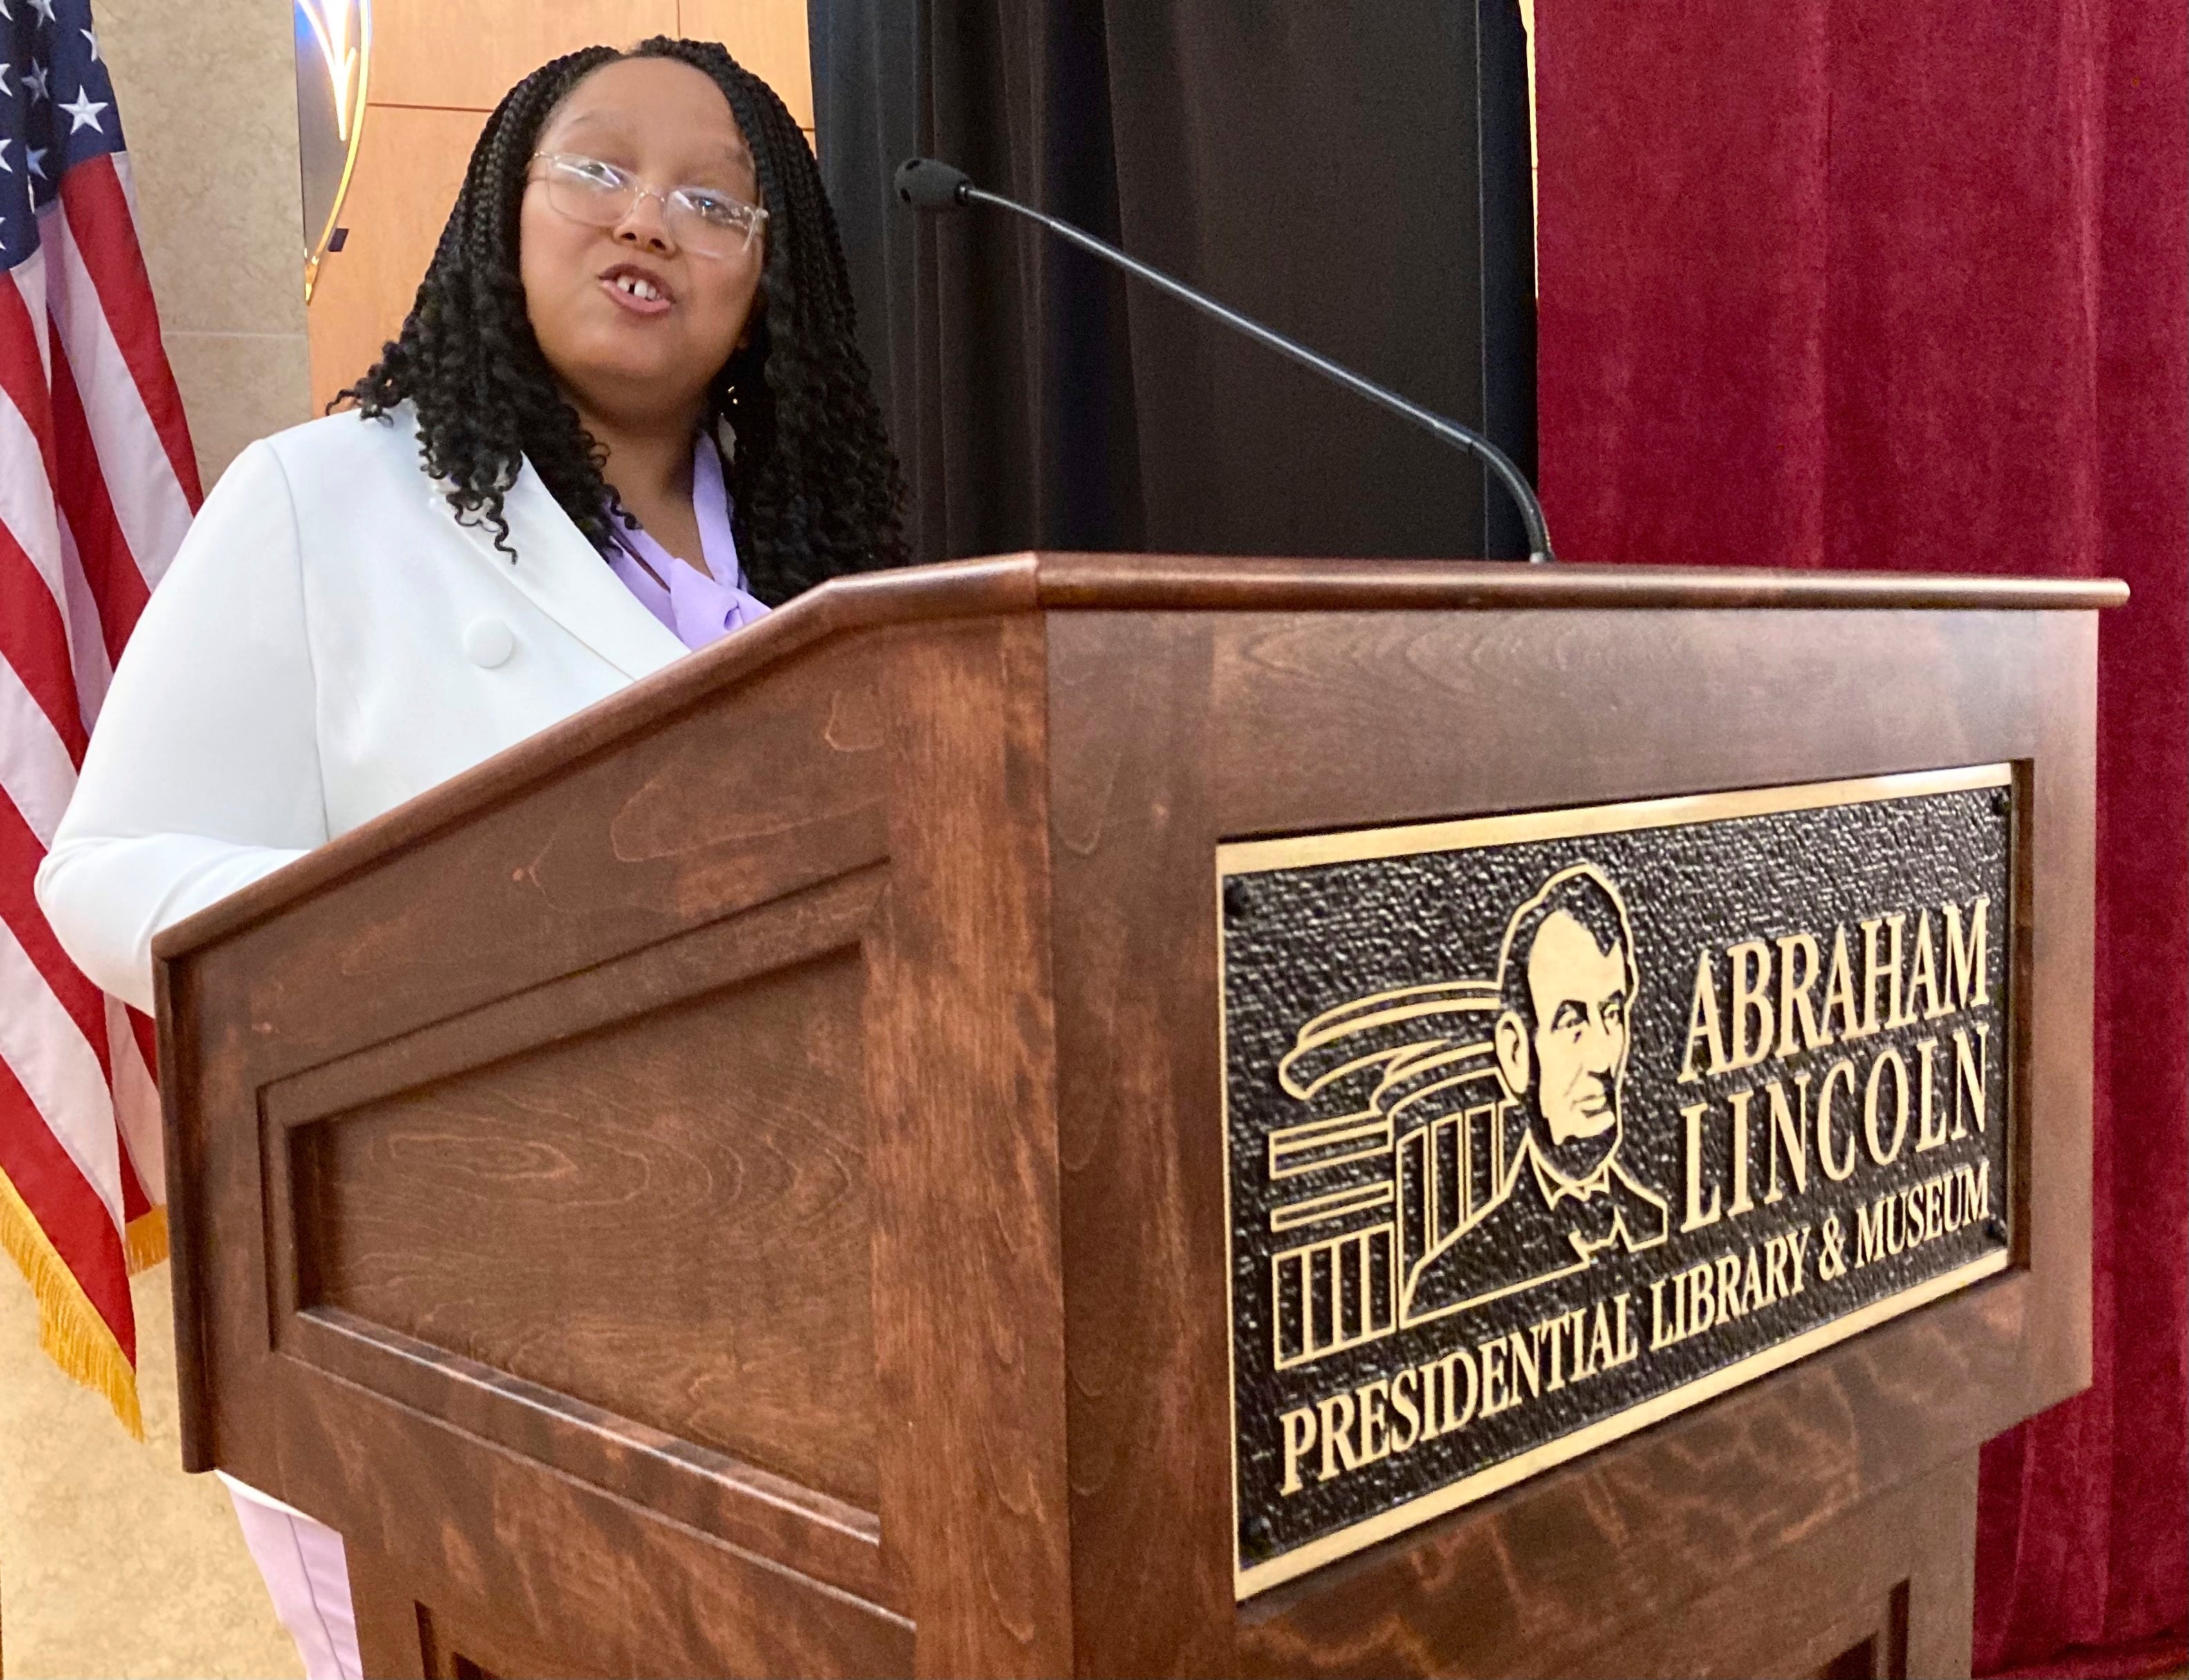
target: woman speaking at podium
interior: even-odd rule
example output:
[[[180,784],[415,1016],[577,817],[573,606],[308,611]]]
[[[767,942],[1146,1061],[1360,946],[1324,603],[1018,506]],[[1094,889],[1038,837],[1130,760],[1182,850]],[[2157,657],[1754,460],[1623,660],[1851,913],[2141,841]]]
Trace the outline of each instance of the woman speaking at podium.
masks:
[[[898,562],[899,478],[858,351],[842,252],[812,156],[779,99],[715,44],[655,38],[625,54],[599,47],[554,60],[512,88],[489,117],[402,333],[328,416],[252,444],[220,479],[154,595],[117,669],[71,804],[37,881],[38,901],[71,958],[110,993],[152,1009],[150,942],[159,931],[473,764],[743,625],[824,578]],[[236,1500],[248,1540],[312,1674],[355,1673],[357,1651],[338,1538],[247,1489]]]

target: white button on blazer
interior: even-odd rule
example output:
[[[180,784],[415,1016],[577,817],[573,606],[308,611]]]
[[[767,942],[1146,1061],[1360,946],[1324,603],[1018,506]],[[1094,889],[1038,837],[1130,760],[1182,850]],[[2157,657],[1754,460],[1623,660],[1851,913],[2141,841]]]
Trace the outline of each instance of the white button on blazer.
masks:
[[[150,945],[157,931],[341,834],[677,659],[687,650],[623,585],[526,464],[506,499],[514,564],[486,528],[461,525],[421,468],[408,408],[380,421],[337,414],[256,443],[234,462],[207,500],[126,648],[92,739],[78,786],[37,879],[37,898],[65,948],[97,983],[141,1009],[151,1009]]]
[[[515,648],[514,637],[506,622],[498,617],[476,619],[465,629],[463,643],[467,655],[477,665],[485,669],[495,669],[507,661]]]

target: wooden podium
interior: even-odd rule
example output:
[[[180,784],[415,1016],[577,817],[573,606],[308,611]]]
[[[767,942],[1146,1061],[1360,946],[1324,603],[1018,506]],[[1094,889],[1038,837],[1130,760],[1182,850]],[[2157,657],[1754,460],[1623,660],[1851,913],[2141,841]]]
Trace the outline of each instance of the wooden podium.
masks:
[[[167,933],[156,948],[184,1451],[320,1517],[343,1533],[370,1674],[1966,1674],[1978,1445],[2088,1383],[2096,610],[2125,597],[2118,584],[1499,565],[1021,556],[840,581],[354,832]],[[1605,1423],[1603,1445],[1507,1465],[1503,1490],[1395,1520],[1267,1587],[1241,1558],[1239,1490],[1267,1432],[1236,1438],[1234,1265],[1227,1159],[1219,846],[1904,775],[1994,766],[2012,868],[1985,945],[1954,923],[1964,1001],[1996,950],[2009,1013],[1961,1054],[2007,1057],[1993,1275],[1826,1339],[1704,1400]],[[1925,1128],[1952,1049],[1897,1056],[1903,1129],[1921,1061]],[[1857,1069],[1816,1148],[1858,1163]],[[1695,1164],[1659,1185],[1675,1236],[1702,1211]],[[1655,984],[1685,1020],[1692,953]],[[1367,1284],[1340,1341],[1381,1326]],[[1920,1186],[1894,1206],[1923,1235]]]

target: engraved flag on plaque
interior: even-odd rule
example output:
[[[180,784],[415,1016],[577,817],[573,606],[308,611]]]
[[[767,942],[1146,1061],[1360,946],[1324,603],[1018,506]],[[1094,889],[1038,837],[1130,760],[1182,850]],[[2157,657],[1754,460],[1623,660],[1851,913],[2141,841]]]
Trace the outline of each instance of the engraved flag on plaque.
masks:
[[[1242,1598],[1547,1468],[2002,1270],[2010,1263],[2013,770],[2002,765],[1224,846],[1219,851],[1233,1389],[1235,1586]]]

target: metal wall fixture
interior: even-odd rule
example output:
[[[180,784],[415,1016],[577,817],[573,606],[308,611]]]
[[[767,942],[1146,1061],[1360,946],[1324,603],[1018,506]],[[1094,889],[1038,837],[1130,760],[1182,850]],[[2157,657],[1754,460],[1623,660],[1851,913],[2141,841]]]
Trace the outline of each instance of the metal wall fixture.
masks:
[[[331,252],[341,249],[339,217],[355,167],[365,115],[372,44],[372,0],[294,0],[295,50],[304,248],[304,294],[308,305],[313,297],[321,263]]]

